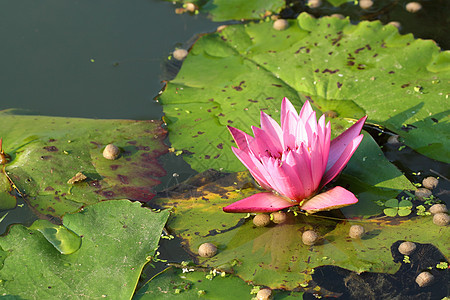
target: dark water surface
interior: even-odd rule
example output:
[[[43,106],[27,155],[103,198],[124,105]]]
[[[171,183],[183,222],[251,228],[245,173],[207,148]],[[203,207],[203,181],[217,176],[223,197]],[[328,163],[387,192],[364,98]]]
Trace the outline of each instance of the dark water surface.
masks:
[[[30,110],[34,113],[45,115],[71,117],[137,119],[160,119],[162,112],[161,106],[152,100],[163,86],[161,82],[162,64],[176,46],[181,47],[198,33],[214,31],[219,24],[212,22],[202,15],[175,15],[175,6],[168,2],[156,0],[97,0],[93,1],[55,0],[15,0],[0,2],[1,67],[0,72],[0,109],[19,108]]]

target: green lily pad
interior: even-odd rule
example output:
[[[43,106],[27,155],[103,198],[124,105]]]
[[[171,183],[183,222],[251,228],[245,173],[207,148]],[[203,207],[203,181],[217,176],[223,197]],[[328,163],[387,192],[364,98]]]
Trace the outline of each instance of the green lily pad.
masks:
[[[337,7],[345,3],[351,2],[355,2],[351,0],[327,0],[327,2],[328,2],[334,6]]]
[[[329,17],[317,19],[303,12],[296,20],[289,20],[290,27],[282,32],[272,29],[272,21],[245,24],[231,25],[218,32],[204,35],[195,43],[176,78],[167,83],[165,91],[159,96],[171,134],[170,139],[175,149],[184,151],[185,159],[195,170],[202,171],[211,168],[228,171],[238,171],[244,168],[229,149],[234,143],[225,126],[230,125],[250,133],[250,126],[259,124],[259,114],[262,109],[278,121],[281,99],[287,96],[299,110],[306,99],[310,99],[314,108],[319,114],[332,110],[336,112],[338,117],[331,120],[332,124],[343,118],[358,119],[367,113],[369,122],[379,124],[402,136],[407,145],[432,158],[450,163],[450,129],[446,83],[450,77],[449,53],[441,51],[433,41],[416,39],[411,35],[400,35],[395,27],[366,21],[353,25],[347,20]]]
[[[174,212],[168,223],[168,228],[182,239],[183,246],[193,255],[197,257],[196,262],[203,266],[225,270],[257,285],[266,285],[272,288],[292,289],[307,285],[313,268],[322,265],[334,265],[358,272],[367,271],[395,273],[399,265],[392,262],[389,245],[399,239],[403,239],[427,242],[431,238],[444,253],[450,253],[448,246],[445,242],[449,235],[436,226],[432,227],[432,217],[418,217],[408,220],[400,219],[395,221],[368,217],[382,214],[384,207],[375,204],[377,200],[386,200],[399,193],[400,190],[373,187],[369,188],[350,175],[345,175],[336,182],[356,193],[360,201],[356,204],[344,209],[310,216],[289,214],[287,223],[260,228],[254,226],[249,215],[241,214],[227,214],[222,211],[223,207],[259,191],[253,184],[251,177],[247,172],[242,172],[225,175],[209,171],[198,175],[186,183],[167,191],[164,197],[157,197],[151,202],[163,207],[172,207]],[[214,257],[207,259],[196,256],[198,247],[204,242],[211,242],[217,246],[218,252]],[[310,229],[314,230],[323,238],[317,245],[310,247],[303,244],[301,240],[302,233]],[[347,236],[351,224],[362,224],[368,233],[360,240],[353,240]]]
[[[0,173],[0,210],[6,210],[14,208],[16,205],[16,201],[15,197],[11,194],[12,190],[11,184],[10,182],[4,173]]]
[[[160,127],[161,123],[157,121],[101,120],[34,116],[24,116],[12,115],[5,111],[0,113],[0,125],[4,151],[11,156],[11,160],[6,166],[6,172],[29,204],[38,214],[59,217],[68,212],[74,212],[84,205],[111,199],[125,199],[147,201],[153,197],[152,187],[160,183],[158,178],[166,174],[155,158],[167,152],[167,147],[163,142],[165,131]],[[105,159],[102,154],[103,149],[108,143],[113,143],[121,149],[121,156],[115,160]],[[80,172],[88,178],[71,184],[67,182]],[[0,192],[5,193],[11,186],[6,186]]]
[[[189,267],[182,270],[170,267],[158,274],[139,290],[133,298],[133,300],[160,299],[197,299],[202,298],[214,300],[229,299],[251,299],[252,293],[256,293],[258,289],[244,282],[240,279],[236,277],[219,273],[203,271],[195,271]],[[272,291],[272,294],[275,299],[297,299],[302,296],[303,292]]]
[[[83,238],[81,246],[75,253],[63,255],[51,244],[41,232],[18,225],[13,225],[7,235],[0,238],[0,246],[4,255],[3,266],[0,270],[0,292],[4,295],[24,299],[73,299],[81,297],[95,299],[110,297],[117,299],[130,299],[133,294],[143,266],[147,263],[157,246],[162,229],[169,215],[168,211],[155,213],[146,208],[142,208],[140,203],[123,200],[101,202],[87,207],[79,213],[65,215],[63,221],[66,228]],[[42,228],[42,223],[38,227]]]
[[[174,2],[185,3],[194,3],[200,11],[211,15],[212,20],[218,22],[232,20],[255,19],[259,19],[265,16],[268,11],[269,14],[278,13],[285,7],[285,1],[281,0],[249,0],[245,1],[239,0],[177,0]]]
[[[72,254],[80,248],[81,244],[81,237],[76,234],[72,231],[61,225],[56,225],[47,220],[36,220],[28,229],[36,230],[42,233],[43,236],[62,254]]]

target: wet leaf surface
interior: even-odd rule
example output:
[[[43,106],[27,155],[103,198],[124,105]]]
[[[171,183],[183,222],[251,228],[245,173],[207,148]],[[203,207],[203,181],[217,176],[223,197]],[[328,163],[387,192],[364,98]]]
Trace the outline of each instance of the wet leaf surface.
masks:
[[[153,278],[143,287],[139,290],[133,298],[134,300],[143,299],[198,299],[203,297],[207,299],[251,299],[252,286],[235,277],[228,274],[223,277],[220,272],[216,274],[205,271],[195,271],[188,266],[184,269],[187,270],[191,269],[192,271],[187,272],[171,267],[165,270]],[[272,295],[277,299],[298,299],[303,293],[299,292],[273,291]]]
[[[16,205],[16,200],[14,196],[13,197],[14,192],[10,182],[5,174],[3,173],[4,172],[0,173],[0,210],[6,210],[14,208]]]
[[[344,209],[310,216],[289,214],[286,222],[282,224],[275,224],[262,228],[255,227],[247,214],[227,214],[222,212],[222,207],[259,191],[253,185],[250,176],[246,173],[237,173],[226,175],[210,171],[198,175],[189,182],[167,191],[155,199],[155,203],[163,207],[173,207],[174,212],[167,225],[172,232],[182,238],[184,246],[200,265],[232,272],[246,281],[275,288],[293,289],[298,288],[300,284],[308,284],[311,278],[312,269],[324,265],[334,265],[357,272],[369,271],[373,272],[394,273],[398,270],[399,265],[393,262],[387,246],[400,239],[408,239],[420,242],[432,241],[447,256],[450,252],[450,248],[446,242],[450,237],[448,231],[432,224],[432,216],[422,216],[386,218],[383,213],[384,206],[376,205],[376,201],[382,199],[386,200],[399,193],[399,190],[372,187],[370,190],[363,187],[362,192],[358,193],[359,203]],[[217,246],[218,252],[213,258],[200,258],[197,254],[198,247],[207,241]],[[307,246],[302,243],[302,232],[313,229],[321,236],[319,242],[313,246]],[[362,225],[367,232],[362,239],[351,239],[348,235],[350,225]],[[346,175],[344,179],[340,179],[335,184],[349,183],[346,187],[353,191],[352,175]]]
[[[160,121],[99,120],[34,116],[16,116],[5,111],[0,113],[0,122],[3,139],[3,149],[13,158],[6,166],[6,172],[29,204],[39,215],[51,217],[60,217],[68,212],[74,212],[84,205],[95,203],[102,200],[119,199],[124,198],[146,202],[154,196],[152,188],[161,182],[157,179],[166,174],[156,159],[167,151],[167,146],[162,143],[166,133],[161,127]],[[117,160],[106,160],[102,154],[103,147],[112,142],[121,149],[121,154]],[[79,172],[83,173],[88,178],[68,183]],[[9,186],[5,186],[0,193],[5,193]]]
[[[306,99],[310,99],[318,114],[333,110],[337,116],[331,123],[343,118],[358,119],[367,113],[369,122],[379,124],[400,135],[405,140],[405,144],[430,157],[445,162],[450,162],[448,138],[449,127],[446,97],[445,84],[449,78],[448,52],[441,52],[433,41],[414,39],[412,35],[400,35],[394,26],[384,26],[379,22],[362,22],[356,25],[349,24],[349,20],[327,17],[316,19],[307,14],[301,14],[297,20],[289,20],[290,27],[282,32],[272,29],[272,21],[229,26],[222,31],[202,36],[192,48],[176,78],[168,83],[164,92],[159,98],[164,107],[172,144],[178,150],[184,150],[186,160],[195,170],[202,171],[211,168],[228,171],[238,171],[244,168],[231,152],[232,140],[226,128],[226,124],[250,132],[250,125],[259,125],[259,114],[262,109],[278,121],[281,100],[285,95],[299,108]],[[345,129],[336,127],[335,134]]]
[[[90,206],[78,213],[65,215],[63,221],[66,228],[82,238],[81,247],[73,253],[65,255],[60,253],[44,235],[40,232],[46,225],[42,223],[33,226],[37,229],[27,228],[21,225],[13,225],[6,236],[0,238],[2,265],[0,272],[1,285],[0,290],[3,295],[24,299],[72,299],[83,298],[100,299],[106,297],[111,297],[119,299],[130,299],[134,292],[135,287],[143,267],[156,249],[162,229],[169,215],[168,211],[155,213],[146,208],[142,208],[140,203],[123,200],[116,201],[104,201]]]

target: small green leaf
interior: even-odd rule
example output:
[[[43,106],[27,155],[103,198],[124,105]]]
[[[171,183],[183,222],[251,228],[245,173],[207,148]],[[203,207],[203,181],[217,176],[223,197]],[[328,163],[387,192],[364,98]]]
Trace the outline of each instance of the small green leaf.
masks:
[[[396,199],[391,199],[387,200],[384,204],[386,207],[394,208],[398,208],[399,204],[399,201]]]
[[[69,254],[73,253],[79,249],[82,241],[80,237],[72,231],[68,229],[62,225],[56,225],[52,223],[47,220],[36,220],[28,229],[36,230],[42,233],[47,240],[59,251],[63,254]]]
[[[398,208],[387,208],[382,211],[384,212],[386,216],[393,217],[395,217],[396,216],[398,212]]]

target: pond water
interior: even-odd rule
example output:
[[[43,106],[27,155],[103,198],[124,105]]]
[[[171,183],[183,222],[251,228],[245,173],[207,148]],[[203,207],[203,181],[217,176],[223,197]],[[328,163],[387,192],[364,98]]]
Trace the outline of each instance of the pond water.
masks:
[[[221,23],[212,22],[204,15],[175,14],[175,6],[168,2],[153,0],[137,0],[132,2],[123,0],[73,1],[65,0],[20,1],[4,1],[0,3],[0,33],[2,37],[2,48],[3,62],[0,74],[1,90],[0,109],[17,108],[32,114],[69,117],[148,120],[162,118],[162,107],[153,100],[163,86],[162,80],[172,78],[178,67],[166,59],[176,47],[188,48],[196,39],[197,34],[214,31]],[[423,16],[421,24],[410,21],[411,16],[396,8],[388,14],[379,15],[385,23],[395,18],[404,22],[403,33],[412,31],[419,37],[437,39],[441,48],[448,48],[449,42],[443,33],[448,21],[441,8],[446,1],[427,2],[424,7],[429,8]],[[192,176],[195,172],[179,158],[172,155],[160,158],[168,174],[157,189],[161,190]],[[29,225],[36,218],[25,204],[19,202],[19,207],[9,212],[0,224],[0,233],[4,233],[9,224],[20,222]],[[162,259],[188,260],[189,256],[180,247],[172,247],[179,242],[161,240]],[[424,161],[429,164],[435,163],[410,152],[407,158],[395,156],[391,150],[392,157],[403,170],[415,171],[415,167],[408,163],[415,157],[421,169],[427,168],[420,165]],[[433,168],[448,177],[446,166],[436,163]],[[440,188],[443,197],[448,197],[449,183],[445,182]],[[321,11],[317,9],[316,14],[335,12],[334,8],[326,7]],[[349,12],[353,17],[365,19],[364,15]],[[148,268],[148,277],[156,271]]]
[[[19,1],[1,1],[0,6],[0,34],[2,38],[2,69],[0,73],[1,91],[0,109],[13,108],[26,109],[36,114],[70,117],[134,119],[161,119],[162,113],[161,106],[152,100],[162,88],[163,71],[162,66],[175,47],[187,47],[198,33],[214,31],[218,25],[209,20],[203,15],[175,15],[175,5],[168,2],[153,0],[139,0],[131,2],[123,0],[77,1],[61,0],[47,0],[41,1],[21,0]]]

